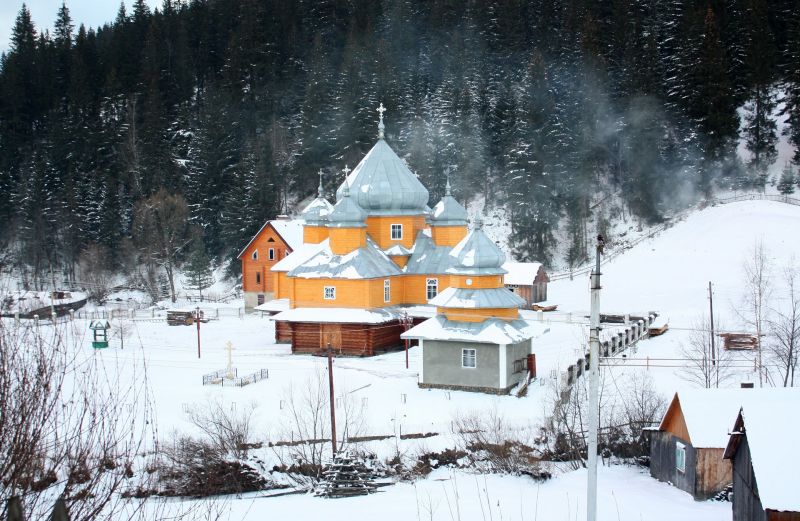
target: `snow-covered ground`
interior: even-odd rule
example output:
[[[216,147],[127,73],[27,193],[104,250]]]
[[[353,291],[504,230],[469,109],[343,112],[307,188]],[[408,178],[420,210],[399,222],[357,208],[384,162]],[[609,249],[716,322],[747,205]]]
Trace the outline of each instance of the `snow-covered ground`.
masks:
[[[800,258],[800,244],[793,231],[800,228],[800,207],[760,200],[711,207],[690,216],[653,239],[643,242],[603,267],[601,307],[605,313],[631,313],[655,310],[669,319],[670,329],[666,335],[640,342],[636,352],[627,355],[640,360],[677,357],[699,318],[708,311],[707,284],[711,280],[721,329],[747,329],[735,310],[743,296],[743,261],[758,240],[764,243],[776,275],[792,257]],[[255,314],[239,318],[230,314],[201,325],[201,358],[197,356],[197,328],[167,325],[163,319],[133,321],[123,350],[118,337],[112,337],[112,348],[95,352],[123,385],[133,367],[145,365],[154,399],[159,433],[193,432],[186,410],[213,400],[233,409],[255,406],[254,432],[263,441],[279,441],[285,436],[290,398],[325,375],[325,358],[291,355],[288,346],[274,343],[274,325],[269,319]],[[419,349],[410,350],[407,370],[403,351],[365,359],[347,358],[335,360],[336,391],[364,411],[364,435],[434,432],[440,435],[420,440],[370,442],[369,449],[386,459],[397,451],[410,454],[453,447],[452,422],[461,414],[495,411],[516,427],[537,427],[549,408],[551,378],[579,357],[585,343],[589,296],[589,276],[551,283],[549,290],[550,301],[559,304],[559,314],[542,315],[549,330],[536,344],[540,379],[523,398],[417,388],[420,359]],[[520,477],[477,475],[441,470],[414,484],[397,484],[369,497],[327,501],[306,495],[271,498],[248,496],[230,501],[231,519],[283,518],[303,512],[303,518],[324,513],[327,519],[351,519],[354,509],[379,512],[386,519],[582,519],[586,473],[567,471],[542,484]],[[729,504],[695,503],[689,495],[654,480],[637,468],[617,466],[600,470],[600,519],[730,519]],[[242,388],[202,386],[202,375],[226,368],[229,340],[233,345],[233,364],[242,375],[268,369],[270,378]],[[649,371],[659,391],[666,396],[690,386],[675,367],[633,367],[641,364],[620,359],[619,367],[604,369],[611,377],[633,371]],[[91,354],[88,325],[79,319],[74,324],[79,335],[85,335],[81,348]],[[746,367],[730,385],[755,378]],[[774,305],[780,305],[780,286],[776,279]],[[562,312],[571,312],[576,323],[567,323]]]

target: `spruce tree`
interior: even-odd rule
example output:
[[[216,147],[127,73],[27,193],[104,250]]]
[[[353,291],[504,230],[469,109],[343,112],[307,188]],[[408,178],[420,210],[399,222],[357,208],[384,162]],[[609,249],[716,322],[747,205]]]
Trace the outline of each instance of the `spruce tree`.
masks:
[[[201,303],[203,300],[203,291],[214,284],[215,280],[211,267],[211,262],[207,255],[204,243],[202,239],[198,237],[193,242],[193,246],[186,266],[184,271],[185,285],[189,290],[198,291]]]
[[[791,165],[792,164],[787,163],[784,168],[777,184],[777,188],[780,194],[785,195],[789,195],[794,193],[796,180],[794,170]]]

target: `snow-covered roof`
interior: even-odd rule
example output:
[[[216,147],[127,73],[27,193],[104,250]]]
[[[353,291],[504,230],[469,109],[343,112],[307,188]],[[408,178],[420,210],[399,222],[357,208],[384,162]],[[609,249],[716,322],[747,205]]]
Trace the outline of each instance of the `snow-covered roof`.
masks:
[[[532,285],[542,264],[535,262],[518,262],[508,261],[503,264],[502,267],[507,272],[504,278],[505,284],[524,285]]]
[[[506,321],[499,319],[491,319],[481,322],[454,322],[441,315],[437,315],[401,334],[401,338],[410,339],[460,341],[494,344],[514,344],[544,334],[546,328],[540,324],[532,324],[523,320]]]
[[[446,274],[448,269],[452,267],[455,263],[455,259],[449,255],[452,248],[444,246],[437,246],[429,235],[425,234],[424,231],[419,231],[413,250],[413,252],[405,268],[405,273],[410,274]]]
[[[505,274],[505,270],[501,268],[506,259],[505,255],[495,243],[487,237],[483,230],[483,221],[481,215],[477,214],[474,220],[473,228],[452,250],[450,254],[455,260],[455,266],[448,269],[448,273],[471,275]]]
[[[272,266],[271,271],[288,272],[300,265],[324,249],[329,248],[329,240],[327,239],[317,244],[303,244],[287,256]]]
[[[450,183],[448,178],[444,197],[435,206],[431,212],[431,222],[432,226],[449,226],[466,225],[468,217],[467,211],[457,200],[452,197]]]
[[[358,204],[350,194],[350,193],[345,185],[342,196],[333,207],[332,211],[328,215],[328,226],[333,227],[366,227],[365,221],[367,214],[363,208]]]
[[[728,442],[728,434],[735,421],[741,407],[746,405],[760,407],[768,404],[779,395],[781,390],[772,388],[752,389],[732,388],[734,389],[698,389],[681,391],[676,394],[660,425],[659,430],[667,429],[666,420],[674,406],[679,405],[685,421],[691,443],[696,448],[725,448]]]
[[[747,401],[743,404],[741,413],[762,508],[770,510],[800,512],[800,498],[796,480],[791,478],[798,475],[800,467],[800,453],[796,448],[797,435],[800,431],[800,388],[785,388],[781,389],[762,389],[768,398],[753,402]]]
[[[391,311],[383,309],[375,309],[371,310],[356,308],[334,308],[325,307],[323,308],[297,308],[282,312],[270,317],[272,320],[294,322],[337,323],[354,323],[377,324],[388,322],[397,319],[398,315]]]
[[[303,220],[299,219],[278,219],[265,222],[255,235],[251,239],[238,255],[237,258],[241,258],[248,249],[267,226],[271,225],[288,246],[294,251],[303,245]]]
[[[523,299],[506,288],[493,288],[471,289],[449,287],[441,292],[435,297],[429,301],[429,304],[441,307],[470,309],[491,308],[516,308],[526,303]]]
[[[327,223],[328,218],[334,207],[321,195],[320,195],[307,205],[305,209],[302,211],[301,216],[305,224],[314,225],[321,225]]]
[[[406,248],[401,244],[396,244],[383,251],[386,254],[392,256],[407,256],[412,254],[413,248],[411,250]]]
[[[326,246],[288,272],[289,277],[318,278],[368,279],[402,274],[400,268],[369,239],[365,248],[359,248],[345,255],[335,255],[328,246],[328,241],[325,241]]]
[[[288,298],[282,299],[276,299],[265,302],[264,303],[253,308],[256,311],[273,312],[277,312],[286,311],[290,309],[290,302]]]
[[[416,215],[425,212],[429,196],[428,191],[406,165],[383,139],[379,140],[350,174],[337,191],[337,200],[342,200],[345,184],[349,184],[350,191],[357,204],[371,215]]]

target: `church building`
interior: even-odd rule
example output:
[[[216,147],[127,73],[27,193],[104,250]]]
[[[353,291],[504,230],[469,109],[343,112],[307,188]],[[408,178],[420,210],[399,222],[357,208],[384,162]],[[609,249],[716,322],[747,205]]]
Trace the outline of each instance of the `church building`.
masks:
[[[472,324],[501,320],[508,331],[518,327],[518,306],[525,302],[503,286],[503,254],[481,230],[480,217],[468,235],[467,210],[453,198],[448,180],[445,196],[432,209],[428,207],[429,192],[386,142],[384,135],[383,109],[381,105],[378,140],[354,170],[344,169],[346,178],[336,191],[336,203],[332,205],[324,198],[321,181],[318,197],[303,210],[303,245],[271,267],[275,299],[288,299],[288,309],[275,315],[277,341],[291,343],[293,352],[318,352],[330,345],[337,354],[366,356],[402,346],[401,334],[412,325],[406,314],[409,307],[432,304],[440,311],[435,320]],[[521,333],[515,333],[509,344],[525,343]]]

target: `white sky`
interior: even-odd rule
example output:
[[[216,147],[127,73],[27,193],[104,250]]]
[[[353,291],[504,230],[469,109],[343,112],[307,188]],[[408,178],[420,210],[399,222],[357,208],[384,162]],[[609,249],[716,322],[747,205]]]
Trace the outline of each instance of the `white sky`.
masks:
[[[69,9],[76,31],[82,22],[88,27],[97,27],[104,23],[113,21],[119,8],[120,0],[66,0],[66,4]],[[46,28],[52,30],[52,26],[63,0],[26,0],[25,3],[30,11],[34,23],[38,32]],[[22,5],[23,0],[0,0],[0,52],[8,52],[12,28]],[[161,0],[146,0],[151,9],[162,4]],[[132,0],[125,0],[126,7],[131,13]]]

